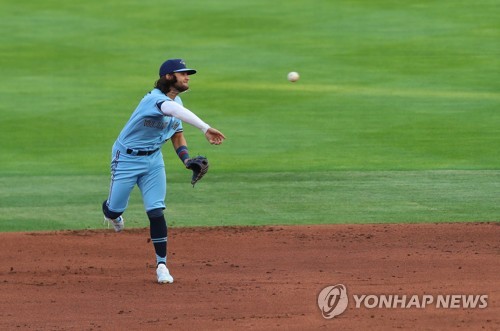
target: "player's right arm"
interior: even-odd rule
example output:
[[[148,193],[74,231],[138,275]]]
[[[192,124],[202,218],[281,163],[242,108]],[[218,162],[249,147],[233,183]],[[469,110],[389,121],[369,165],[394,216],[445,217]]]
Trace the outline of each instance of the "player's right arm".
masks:
[[[188,109],[173,101],[164,101],[157,105],[160,110],[164,115],[169,116],[175,117],[185,122],[198,128],[203,131],[207,140],[212,144],[218,145],[222,143],[225,137],[221,132],[214,128],[212,128],[195,114]]]
[[[169,116],[175,117],[202,130],[205,134],[210,127],[210,126],[202,120],[195,114],[188,109],[173,101],[162,101],[160,105],[156,104],[160,110],[164,115]]]

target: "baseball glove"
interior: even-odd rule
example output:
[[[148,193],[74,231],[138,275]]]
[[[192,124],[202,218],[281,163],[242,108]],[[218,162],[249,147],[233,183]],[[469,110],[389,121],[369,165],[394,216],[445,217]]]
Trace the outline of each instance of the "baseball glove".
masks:
[[[208,159],[206,157],[202,156],[196,156],[196,157],[189,159],[186,163],[186,168],[192,170],[193,174],[192,175],[191,183],[194,187],[197,182],[202,179],[207,172],[209,167]]]

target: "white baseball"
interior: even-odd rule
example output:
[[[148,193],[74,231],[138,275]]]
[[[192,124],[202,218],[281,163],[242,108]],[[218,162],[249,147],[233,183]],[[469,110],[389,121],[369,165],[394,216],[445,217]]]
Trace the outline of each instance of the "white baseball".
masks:
[[[298,73],[296,72],[289,72],[287,76],[288,80],[291,82],[296,82],[300,77]]]

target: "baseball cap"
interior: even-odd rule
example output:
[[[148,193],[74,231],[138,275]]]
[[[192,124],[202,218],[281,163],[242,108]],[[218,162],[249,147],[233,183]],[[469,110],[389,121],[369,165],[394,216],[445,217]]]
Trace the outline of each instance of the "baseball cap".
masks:
[[[184,60],[180,59],[169,59],[162,64],[159,70],[159,76],[162,77],[166,75],[166,74],[170,74],[176,72],[187,72],[188,75],[196,74],[196,70],[187,68],[185,63]]]

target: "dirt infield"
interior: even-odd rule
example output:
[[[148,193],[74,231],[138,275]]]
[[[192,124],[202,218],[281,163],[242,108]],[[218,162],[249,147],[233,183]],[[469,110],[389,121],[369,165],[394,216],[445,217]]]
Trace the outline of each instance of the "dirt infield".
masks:
[[[117,234],[111,231],[97,231],[34,233],[5,233],[0,235],[0,330],[170,330],[253,329],[257,330],[370,329],[436,329],[491,330],[500,328],[500,223],[470,223],[460,224],[285,226],[264,227],[174,228],[169,230],[169,267],[175,279],[174,285],[157,285],[153,261],[154,253],[147,229],[130,230]],[[394,308],[369,308],[382,294],[421,298],[426,295],[436,300],[447,295],[487,296],[487,308],[467,308],[457,299],[458,308],[437,308],[435,302],[419,309],[417,305],[401,308],[410,302],[396,304]],[[345,312],[331,319],[324,319],[318,305],[318,295],[325,286],[342,284],[347,287],[349,303]],[[368,295],[372,298],[357,308],[355,296]]]

